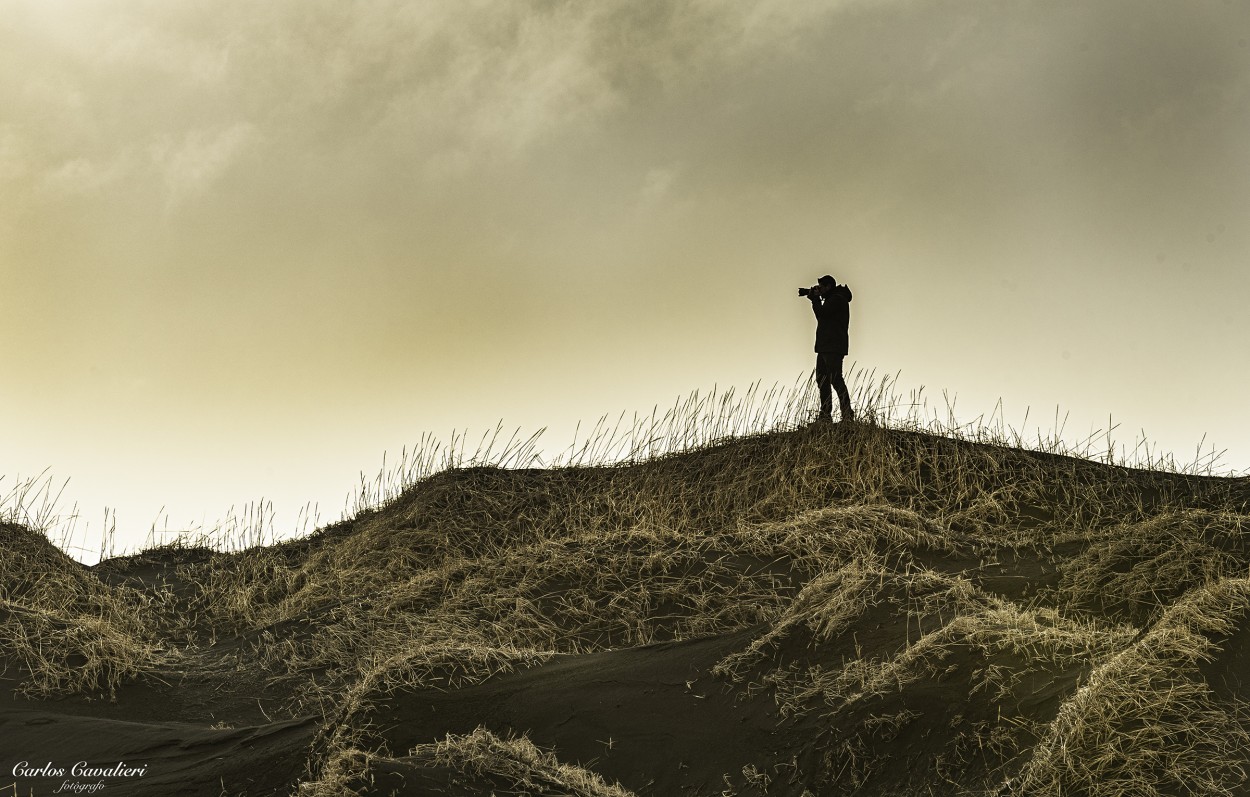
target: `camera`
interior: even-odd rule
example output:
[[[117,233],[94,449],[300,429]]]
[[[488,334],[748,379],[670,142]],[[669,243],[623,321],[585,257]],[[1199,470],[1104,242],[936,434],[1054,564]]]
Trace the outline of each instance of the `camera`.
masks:
[[[809,288],[798,288],[798,295],[801,297],[809,296],[813,294],[819,294],[819,286],[813,286]]]

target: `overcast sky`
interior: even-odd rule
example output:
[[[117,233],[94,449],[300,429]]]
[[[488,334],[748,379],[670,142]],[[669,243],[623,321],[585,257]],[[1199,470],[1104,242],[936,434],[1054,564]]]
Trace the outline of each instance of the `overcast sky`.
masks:
[[[115,507],[119,537],[142,536],[164,508],[169,527],[214,523],[233,505],[272,498],[282,527],[310,500],[334,521],[358,476],[426,432],[547,427],[547,446],[566,447],[576,422],[667,405],[695,389],[793,381],[812,367],[813,317],[794,289],[828,272],[853,288],[850,360],[940,397],[947,390],[965,417],[990,412],[1001,398],[1008,422],[1052,423],[1056,406],[1078,434],[1111,420],[1130,449],[1139,433],[1188,462],[1204,434],[1231,471],[1250,468],[1246,342],[1250,339],[1250,4],[1244,0],[960,0],[705,2],[388,2],[205,0],[0,0],[0,366],[0,496],[16,479],[50,468],[89,522]]]

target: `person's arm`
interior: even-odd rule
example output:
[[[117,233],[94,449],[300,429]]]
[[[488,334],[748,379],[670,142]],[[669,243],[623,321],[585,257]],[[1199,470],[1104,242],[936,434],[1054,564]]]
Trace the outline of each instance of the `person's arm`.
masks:
[[[808,296],[811,302],[813,312],[817,319],[820,318],[823,307],[820,296],[814,293],[808,294]]]

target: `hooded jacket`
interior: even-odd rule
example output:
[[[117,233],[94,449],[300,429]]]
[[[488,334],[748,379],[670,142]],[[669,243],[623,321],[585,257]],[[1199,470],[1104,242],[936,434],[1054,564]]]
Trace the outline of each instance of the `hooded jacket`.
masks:
[[[815,352],[846,356],[849,351],[849,304],[852,299],[852,293],[847,285],[841,284],[822,297],[809,295],[817,322]]]

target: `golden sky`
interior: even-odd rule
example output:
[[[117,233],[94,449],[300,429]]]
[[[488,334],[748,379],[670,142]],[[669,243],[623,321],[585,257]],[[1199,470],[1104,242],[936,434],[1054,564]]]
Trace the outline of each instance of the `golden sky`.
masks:
[[[334,521],[358,476],[427,432],[548,427],[547,446],[565,448],[577,421],[666,406],[695,389],[793,381],[812,367],[813,318],[794,290],[827,272],[853,287],[851,360],[937,396],[948,390],[967,419],[1004,405],[1008,422],[1052,425],[1056,405],[1076,438],[1111,418],[1130,450],[1139,434],[1187,462],[1204,434],[1234,470],[1250,469],[1250,433],[1244,420],[1250,285],[1250,2],[1234,0],[1174,3],[1068,0],[672,2],[343,2],[339,0],[0,0],[0,364],[7,375],[0,402],[0,488],[49,467],[88,521],[116,508],[119,537],[142,536],[163,510],[170,528],[213,523],[234,506],[265,497],[277,504],[280,528],[309,500]]]

